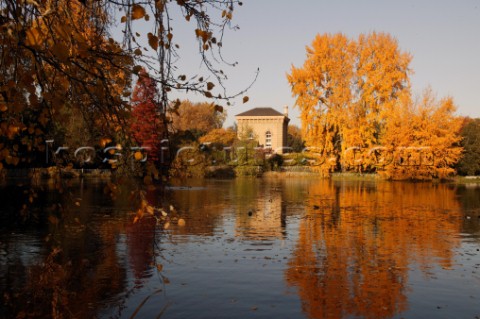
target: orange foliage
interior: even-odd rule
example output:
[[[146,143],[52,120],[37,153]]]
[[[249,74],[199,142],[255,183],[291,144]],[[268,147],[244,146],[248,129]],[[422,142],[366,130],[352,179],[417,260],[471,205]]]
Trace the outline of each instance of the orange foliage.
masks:
[[[341,318],[345,317],[384,318],[392,317],[407,308],[406,289],[409,268],[416,264],[423,270],[436,263],[445,268],[451,267],[453,260],[453,251],[461,243],[456,236],[461,228],[460,208],[453,191],[444,185],[433,188],[428,184],[415,184],[377,183],[371,192],[365,185],[342,186],[326,182],[311,186],[309,193],[309,202],[317,206],[308,209],[306,217],[300,222],[299,239],[285,275],[289,285],[297,287],[304,312],[311,318]]]
[[[400,50],[397,41],[388,34],[374,32],[367,35],[361,34],[357,41],[348,39],[342,34],[316,36],[311,47],[307,47],[307,58],[302,68],[292,67],[291,73],[287,75],[293,94],[296,98],[296,106],[300,109],[303,132],[307,147],[314,148],[324,159],[319,167],[323,171],[335,168],[336,164],[340,164],[343,171],[374,172],[380,167],[384,176],[392,178],[445,178],[455,172],[452,168],[459,159],[461,149],[456,147],[458,142],[459,122],[453,114],[455,107],[452,100],[448,98],[437,103],[430,93],[426,94],[423,101],[416,106],[412,103],[409,78],[411,55]],[[392,157],[403,157],[398,152],[420,148],[429,149],[435,159],[435,164],[427,166],[424,160],[421,169],[418,161],[413,165],[393,160],[379,164],[377,156],[380,151],[393,153]]]

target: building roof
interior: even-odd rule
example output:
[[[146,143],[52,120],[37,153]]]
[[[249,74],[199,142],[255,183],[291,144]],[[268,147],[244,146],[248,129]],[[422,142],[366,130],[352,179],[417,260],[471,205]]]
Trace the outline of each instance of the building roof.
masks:
[[[236,115],[237,116],[283,116],[285,115],[281,113],[270,107],[258,107]]]

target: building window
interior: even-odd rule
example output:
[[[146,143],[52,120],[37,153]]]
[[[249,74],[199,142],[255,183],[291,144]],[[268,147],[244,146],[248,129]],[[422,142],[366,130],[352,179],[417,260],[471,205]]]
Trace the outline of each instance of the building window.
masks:
[[[267,131],[265,134],[265,147],[267,148],[271,148],[272,146],[272,135],[270,131]]]

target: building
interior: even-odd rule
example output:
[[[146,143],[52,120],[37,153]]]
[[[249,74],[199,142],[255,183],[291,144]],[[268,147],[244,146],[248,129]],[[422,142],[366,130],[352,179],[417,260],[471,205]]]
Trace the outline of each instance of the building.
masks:
[[[263,107],[255,108],[245,112],[236,115],[237,127],[237,135],[239,139],[245,139],[245,138],[257,140],[259,146],[269,149],[277,153],[283,153],[283,149],[281,148],[287,146],[287,129],[289,121],[288,114],[288,106],[285,106],[283,114],[270,107]]]

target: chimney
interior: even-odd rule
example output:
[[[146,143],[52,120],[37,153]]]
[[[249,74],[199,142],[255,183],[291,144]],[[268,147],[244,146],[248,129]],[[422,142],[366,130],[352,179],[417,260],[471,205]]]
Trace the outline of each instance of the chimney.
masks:
[[[288,117],[288,106],[285,106],[284,109],[284,116],[287,117]]]

